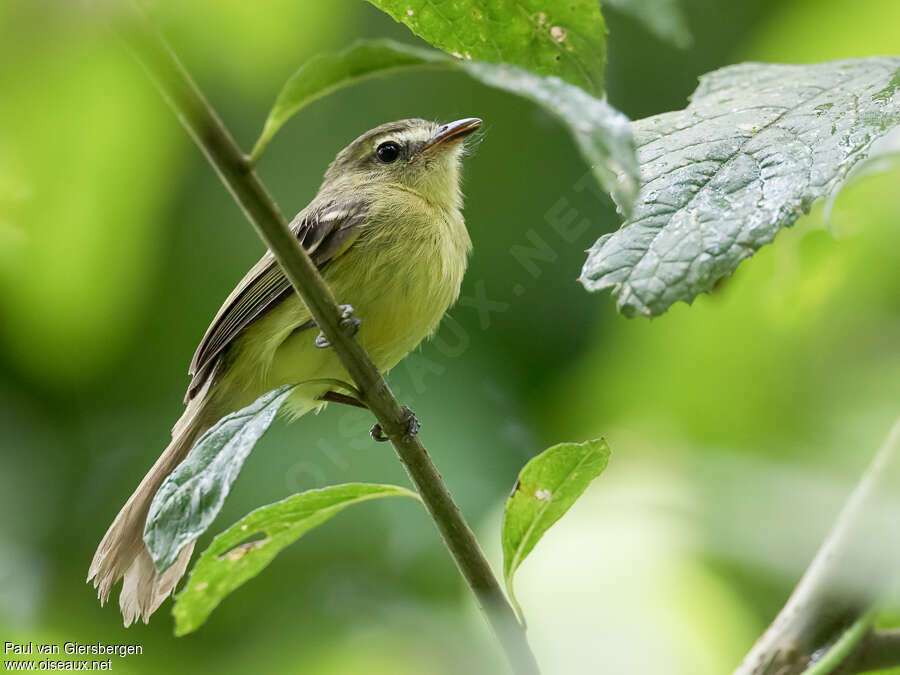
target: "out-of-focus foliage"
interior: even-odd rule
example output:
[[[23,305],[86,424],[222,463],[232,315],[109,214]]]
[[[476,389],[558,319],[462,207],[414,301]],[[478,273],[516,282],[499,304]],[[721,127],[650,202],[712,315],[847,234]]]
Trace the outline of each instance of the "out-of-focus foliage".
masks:
[[[607,444],[602,438],[581,443],[563,443],[555,445],[530,460],[523,468],[504,509],[502,539],[504,576],[510,597],[517,608],[519,604],[515,601],[513,579],[516,571],[550,527],[568,511],[597,476],[606,468],[610,452]]]
[[[515,578],[538,657],[549,675],[603,672],[719,675],[735,665],[779,608],[899,410],[900,376],[899,174],[869,176],[841,192],[825,231],[820,207],[782,233],[711,294],[652,321],[625,321],[607,296],[584,293],[575,281],[586,248],[620,222],[605,196],[598,196],[566,130],[536,105],[453,73],[427,71],[370,81],[332,95],[282,129],[259,170],[287,215],[306,206],[335,152],[364,130],[391,119],[483,117],[487,135],[465,169],[466,216],[475,246],[461,296],[436,338],[390,373],[391,385],[423,422],[422,438],[467,517],[480,527],[500,570],[500,511],[520,467],[539,450],[563,439],[608,437],[616,460],[529,556]],[[3,640],[137,642],[145,654],[114,662],[115,673],[236,673],[309,674],[502,673],[503,663],[426,514],[397,500],[376,500],[308,533],[220,607],[199,631],[177,641],[165,610],[148,625],[124,630],[115,607],[100,608],[84,578],[91,555],[110,520],[166,444],[181,407],[189,358],[224,296],[261,254],[261,245],[217,179],[123,48],[63,3],[0,2],[0,118],[0,634]],[[683,7],[696,42],[690,51],[673,49],[609,8],[609,102],[635,118],[683,108],[699,74],[744,60],[814,62],[895,53],[898,2],[822,0],[688,0]],[[245,149],[249,149],[281,84],[313,53],[339,51],[358,37],[410,38],[407,30],[364,2],[173,3],[162,6],[163,30]],[[219,531],[254,508],[327,483],[365,482],[406,483],[390,449],[370,442],[366,412],[332,407],[290,426],[277,421],[250,456],[213,529]]]
[[[262,6],[240,0],[156,0],[145,5],[152,13],[150,18],[165,25],[167,35],[178,47],[178,53],[194,75],[207,76],[227,85],[232,94],[238,92],[248,97],[269,97],[290,70],[285,67],[293,60],[306,59],[332,43],[335,35],[352,35],[354,17],[350,3],[335,7],[325,3],[316,3],[306,6],[293,0],[266,0]]]
[[[179,179],[176,130],[165,124],[159,99],[141,83],[139,68],[121,56],[121,48],[105,39],[102,29],[74,13],[43,16],[41,41],[36,41],[7,25],[0,55],[6,66],[0,72],[0,128],[4,129],[0,149],[0,237],[3,252],[0,270],[0,342],[13,360],[52,383],[77,382],[121,353],[131,335],[160,250],[161,198]],[[18,12],[37,15],[37,11],[21,7]],[[126,180],[122,165],[130,166]]]
[[[706,292],[736,269],[737,265],[775,237],[779,229],[793,224],[818,199],[834,195],[854,168],[868,156],[873,144],[900,126],[900,57],[849,60],[810,65],[743,63],[704,75],[687,108],[634,122],[643,182],[636,210],[619,231],[602,236],[591,249],[580,279],[588,290],[612,288],[620,311],[627,315],[660,315],[677,301],[691,302],[699,293]]]
[[[648,30],[660,38],[671,43],[680,48],[684,49],[693,45],[693,39],[681,6],[681,0],[606,0],[604,8],[611,7],[631,17],[646,26]]]
[[[604,22],[599,3],[594,0],[570,0],[555,3],[536,0],[369,0],[425,40],[459,59],[511,64],[541,75],[555,75],[596,95],[602,94],[606,51]]]

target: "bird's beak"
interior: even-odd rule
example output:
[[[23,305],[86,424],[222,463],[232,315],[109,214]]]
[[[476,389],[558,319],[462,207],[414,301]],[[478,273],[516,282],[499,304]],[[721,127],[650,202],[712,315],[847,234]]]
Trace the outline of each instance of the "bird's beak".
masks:
[[[461,140],[479,128],[482,124],[482,120],[478,118],[465,118],[456,121],[441,125],[435,133],[426,143],[421,149],[420,152],[428,151],[451,142]]]

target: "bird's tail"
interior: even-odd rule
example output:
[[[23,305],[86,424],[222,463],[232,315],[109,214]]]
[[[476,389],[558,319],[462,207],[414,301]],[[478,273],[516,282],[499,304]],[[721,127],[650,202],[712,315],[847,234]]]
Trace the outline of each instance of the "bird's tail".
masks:
[[[87,582],[92,580],[102,606],[107,600],[113,585],[124,576],[119,602],[126,628],[138,619],[148,622],[150,616],[173,590],[185,571],[193,550],[194,541],[185,545],[174,564],[163,573],[158,572],[143,542],[143,530],[152,500],[165,478],[176,468],[189,452],[194,442],[209,425],[205,420],[204,407],[205,391],[192,401],[174,428],[172,440],[119,512],[100,543],[90,566]]]

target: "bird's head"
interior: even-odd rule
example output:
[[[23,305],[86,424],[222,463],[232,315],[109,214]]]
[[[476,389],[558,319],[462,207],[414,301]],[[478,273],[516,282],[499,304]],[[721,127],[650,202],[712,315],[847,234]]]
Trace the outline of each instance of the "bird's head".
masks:
[[[466,118],[445,124],[419,119],[407,119],[381,125],[363,134],[340,152],[325,174],[323,188],[335,188],[368,190],[391,186],[406,188],[441,206],[456,208],[459,204],[459,171],[464,139],[482,126],[479,118]]]

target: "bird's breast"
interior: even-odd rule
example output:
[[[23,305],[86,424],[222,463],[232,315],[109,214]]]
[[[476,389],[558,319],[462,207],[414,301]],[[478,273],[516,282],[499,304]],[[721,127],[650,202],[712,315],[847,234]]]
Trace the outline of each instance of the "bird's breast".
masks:
[[[365,238],[338,260],[326,275],[339,302],[351,304],[362,323],[358,338],[381,370],[388,370],[435,330],[444,314],[457,298],[464,273],[470,242],[460,215],[457,222],[451,222],[452,216],[438,214],[396,229],[383,227],[377,236]]]
[[[381,372],[389,370],[436,329],[442,317],[458,296],[467,261],[470,241],[460,214],[418,212],[404,215],[399,223],[373,222],[365,236],[361,235],[349,249],[326,265],[323,272],[337,302],[351,305],[361,323],[357,337]],[[320,349],[315,344],[318,328],[294,329],[308,326],[310,314],[298,296],[291,294],[257,321],[244,333],[233,351],[231,364],[217,389],[224,413],[247,405],[264,392],[285,384],[309,383],[293,393],[288,406],[292,415],[300,415],[318,405],[318,398],[329,386],[321,383],[325,379],[350,379],[333,349]]]

